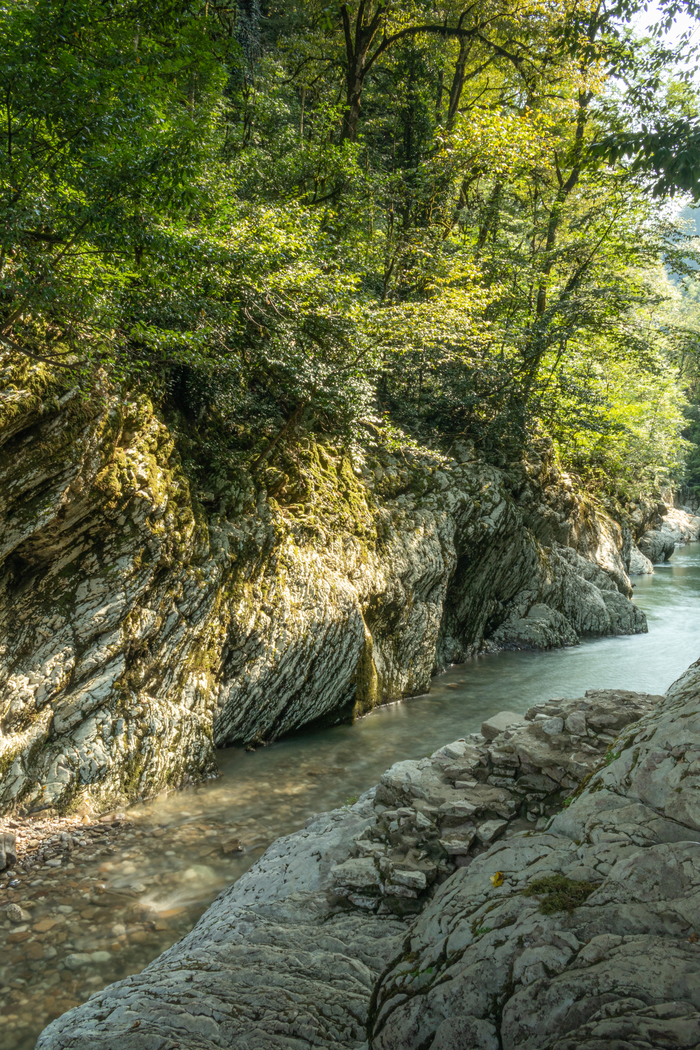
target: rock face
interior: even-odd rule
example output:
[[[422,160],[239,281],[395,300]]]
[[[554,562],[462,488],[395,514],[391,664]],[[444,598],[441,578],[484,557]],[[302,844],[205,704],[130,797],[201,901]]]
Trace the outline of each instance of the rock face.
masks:
[[[445,883],[416,922],[395,965],[376,990],[371,1021],[371,1046],[378,1050],[424,1048],[454,1050],[463,1045],[544,1050],[596,1050],[604,1046],[695,1047],[700,1039],[700,938],[698,933],[700,894],[700,813],[697,802],[700,761],[700,661],[673,685],[662,704],[623,734],[608,764],[591,781],[583,794],[539,835],[515,837],[497,845]]]
[[[518,892],[490,882],[496,856],[502,872],[520,868],[546,875],[550,857],[576,857],[577,846],[561,834],[532,832],[533,823],[598,764],[618,729],[652,713],[659,698],[617,691],[596,691],[582,698],[540,704],[514,725],[509,713],[490,727],[491,744],[481,734],[443,747],[429,759],[398,763],[354,806],[310,820],[304,830],[277,841],[254,867],[216,901],[191,933],[142,972],[106,989],[53,1023],[40,1037],[36,1050],[127,1050],[183,1044],[190,1048],[366,1048],[368,1031],[374,1033],[372,1046],[499,1047],[487,1008],[466,1018],[453,1003],[443,1017],[440,1004],[450,993],[450,984],[440,989],[437,973],[473,943],[487,937],[490,912]],[[550,952],[524,956],[532,974],[550,958],[570,960],[575,939],[564,933],[554,938]],[[476,871],[480,873],[475,904],[449,905]],[[468,913],[445,952],[441,910],[448,916]],[[486,983],[510,982],[509,969],[500,970],[491,957],[480,975]],[[546,922],[537,912],[539,898],[519,898],[535,932]],[[417,1022],[404,1025],[402,1009],[415,1001]],[[610,862],[614,846],[606,839],[596,863]],[[441,1024],[440,1042],[427,1042]],[[523,955],[523,945],[516,939],[512,951]],[[383,1012],[385,997],[390,1003],[387,1022]],[[487,989],[482,999],[490,1004],[494,996]],[[509,829],[510,837],[490,846]],[[435,986],[438,1005],[429,999]]]
[[[653,573],[653,563],[635,544],[631,544],[629,572],[630,576],[635,575],[644,575]]]
[[[700,517],[685,510],[672,507],[668,507],[662,521],[656,528],[646,531],[639,540],[639,550],[642,556],[653,563],[661,563],[668,560],[672,555],[676,545],[696,541],[700,538]],[[637,572],[650,571],[647,569],[632,568],[631,563],[629,572]]]
[[[508,474],[485,465],[464,449],[449,459],[429,452],[397,458],[377,448],[351,462],[341,449],[302,443],[291,460],[255,476],[228,461],[212,472],[211,491],[198,491],[183,469],[174,432],[145,397],[120,396],[105,386],[89,403],[25,361],[20,372],[5,358],[0,399],[0,809],[106,809],[214,771],[214,746],[268,739],[317,720],[338,721],[383,702],[428,691],[434,671],[485,646],[545,648],[576,643],[580,636],[646,631],[644,616],[630,601],[620,527],[584,503],[554,468],[547,447]]]

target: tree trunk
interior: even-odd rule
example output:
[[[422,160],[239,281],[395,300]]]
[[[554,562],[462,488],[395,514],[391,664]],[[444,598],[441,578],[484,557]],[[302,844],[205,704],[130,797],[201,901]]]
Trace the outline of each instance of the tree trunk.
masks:
[[[274,449],[282,438],[287,432],[292,433],[304,412],[307,402],[303,401],[297,406],[277,433],[271,440],[263,451],[253,464],[251,468],[252,473],[256,472]]]

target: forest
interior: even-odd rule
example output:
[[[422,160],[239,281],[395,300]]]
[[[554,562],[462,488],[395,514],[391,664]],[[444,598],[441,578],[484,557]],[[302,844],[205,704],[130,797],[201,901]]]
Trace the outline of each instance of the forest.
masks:
[[[644,5],[590,0],[443,0],[263,3],[253,0],[1,0],[0,13],[0,345],[49,383],[99,399],[106,383],[148,391],[179,432],[186,468],[208,476],[234,459],[256,472],[305,434],[353,446],[372,433],[394,449],[413,444],[447,450],[455,440],[470,441],[488,461],[501,465],[518,458],[533,436],[550,436],[560,465],[593,494],[625,501],[670,484],[700,496],[699,248],[691,206],[700,192],[700,108],[692,40],[669,43],[662,31],[688,3],[662,6],[657,26],[642,34],[634,24]]]

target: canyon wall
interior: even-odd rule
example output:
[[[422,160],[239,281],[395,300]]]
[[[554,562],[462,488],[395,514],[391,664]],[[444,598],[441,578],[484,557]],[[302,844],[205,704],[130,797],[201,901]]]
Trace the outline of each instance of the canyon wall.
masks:
[[[391,454],[378,443],[350,455],[341,448],[302,440],[282,464],[264,467],[255,475],[233,461],[204,489],[195,484],[182,465],[176,432],[146,397],[121,394],[106,383],[86,398],[36,365],[3,360],[0,383],[0,808],[4,809],[106,809],[215,772],[215,747],[261,742],[310,724],[348,719],[384,702],[428,691],[432,673],[482,647],[548,647],[575,644],[580,637],[644,631],[644,615],[631,603],[624,534],[613,520],[580,497],[554,466],[545,440],[521,463],[504,472],[480,461],[466,445],[447,456],[419,449]]]

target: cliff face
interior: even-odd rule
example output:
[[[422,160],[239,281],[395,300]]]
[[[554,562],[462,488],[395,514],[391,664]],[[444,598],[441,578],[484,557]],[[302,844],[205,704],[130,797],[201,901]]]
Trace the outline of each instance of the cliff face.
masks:
[[[630,603],[622,534],[616,524],[585,505],[552,466],[546,450],[509,474],[485,465],[463,448],[451,459],[421,452],[397,457],[378,449],[350,460],[340,449],[307,443],[282,470],[271,466],[255,477],[233,464],[211,493],[195,491],[181,465],[175,436],[145,397],[122,397],[106,386],[88,401],[47,378],[39,367],[3,364],[0,413],[0,807],[109,807],[214,771],[214,747],[269,738],[318,720],[347,718],[385,701],[427,691],[433,671],[483,645],[547,647],[575,643],[579,636],[645,631],[644,616]]]

